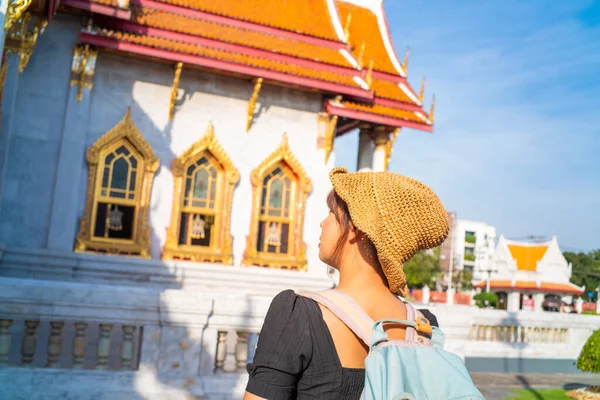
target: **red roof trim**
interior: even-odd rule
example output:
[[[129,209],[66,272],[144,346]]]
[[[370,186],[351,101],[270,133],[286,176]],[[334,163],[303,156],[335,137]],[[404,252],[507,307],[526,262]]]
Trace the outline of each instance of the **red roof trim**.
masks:
[[[373,96],[373,93],[364,90],[330,82],[288,74],[281,72],[268,70],[255,67],[237,64],[208,58],[149,47],[120,41],[116,39],[108,38],[85,32],[81,32],[79,36],[80,41],[87,44],[153,57],[200,66],[258,77],[321,90],[338,94],[344,94],[370,100]]]
[[[396,101],[384,98],[376,97],[373,102],[377,105],[385,106],[405,110],[420,112],[427,115],[421,106],[415,104]]]
[[[277,28],[262,25],[255,23],[209,13],[159,2],[148,0],[131,0],[130,4],[187,16],[197,19],[201,19],[209,21],[241,28],[250,29],[255,31],[299,41],[331,48],[334,49],[340,49],[349,48],[346,44],[330,40],[310,36]]]
[[[89,11],[95,13],[114,17],[128,20],[131,16],[131,12],[128,10],[119,9],[108,6],[92,3],[87,1],[77,0],[62,0],[62,5]]]
[[[327,103],[327,113],[331,115],[359,120],[395,127],[403,127],[415,129],[428,132],[433,132],[433,126],[424,123],[420,123],[375,114],[368,113],[361,111],[354,110],[343,107],[337,106],[331,103]]]
[[[357,76],[360,74],[358,70],[318,62],[287,55],[274,53],[269,51],[220,41],[172,31],[149,27],[126,21],[119,20],[105,21],[111,27],[118,30],[123,30],[139,34],[159,37],[165,39],[213,48],[225,51],[245,54],[256,57],[292,64],[314,69],[351,76]]]

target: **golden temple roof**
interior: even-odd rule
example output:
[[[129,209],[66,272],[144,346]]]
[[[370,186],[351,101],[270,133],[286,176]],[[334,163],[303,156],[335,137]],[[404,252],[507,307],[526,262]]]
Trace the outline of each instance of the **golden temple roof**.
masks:
[[[517,265],[517,270],[532,271],[536,271],[537,267],[537,263],[542,259],[548,249],[548,245],[534,246],[522,245],[508,244],[508,248],[511,254]]]
[[[312,36],[336,41],[340,40],[335,32],[326,0],[240,0],[236,1],[216,0],[157,0],[160,2],[179,6],[251,22]]]

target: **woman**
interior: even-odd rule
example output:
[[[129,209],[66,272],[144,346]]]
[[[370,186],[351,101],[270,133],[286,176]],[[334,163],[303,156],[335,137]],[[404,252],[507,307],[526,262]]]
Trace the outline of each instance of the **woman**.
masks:
[[[345,168],[334,168],[329,175],[334,189],[328,196],[329,215],[321,222],[319,253],[321,261],[339,270],[340,280],[336,289],[352,297],[374,321],[386,318],[406,319],[406,306],[396,295],[406,296],[407,287],[402,265],[418,251],[436,247],[442,243],[449,230],[447,214],[438,198],[428,187],[413,179],[387,172],[367,172],[349,173]],[[267,399],[359,399],[364,386],[364,362],[368,349],[353,332],[328,310],[312,300],[298,295],[288,289],[275,297],[268,312],[262,329],[253,363],[248,365],[249,379],[244,400]],[[386,329],[391,339],[404,339],[405,327],[389,325]],[[433,325],[437,325],[434,315],[425,313]]]

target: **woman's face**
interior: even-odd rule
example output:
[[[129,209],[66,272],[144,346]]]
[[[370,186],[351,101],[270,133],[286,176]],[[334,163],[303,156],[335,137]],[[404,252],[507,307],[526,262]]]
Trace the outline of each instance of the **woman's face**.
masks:
[[[336,218],[334,211],[330,210],[327,216],[320,224],[321,229],[321,233],[319,247],[319,257],[321,261],[335,268],[337,268],[334,261],[335,250],[339,239],[343,231]]]

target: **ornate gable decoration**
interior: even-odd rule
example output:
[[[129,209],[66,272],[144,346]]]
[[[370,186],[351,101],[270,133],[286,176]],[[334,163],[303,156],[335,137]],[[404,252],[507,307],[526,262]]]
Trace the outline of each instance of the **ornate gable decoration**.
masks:
[[[213,125],[209,123],[208,129],[203,137],[187,149],[183,154],[173,161],[171,169],[174,177],[174,190],[172,216],[167,238],[163,251],[163,259],[177,259],[232,264],[232,237],[230,232],[231,206],[233,190],[239,179],[239,173],[230,158],[215,137]]]

